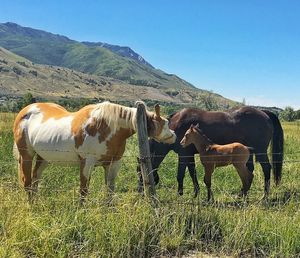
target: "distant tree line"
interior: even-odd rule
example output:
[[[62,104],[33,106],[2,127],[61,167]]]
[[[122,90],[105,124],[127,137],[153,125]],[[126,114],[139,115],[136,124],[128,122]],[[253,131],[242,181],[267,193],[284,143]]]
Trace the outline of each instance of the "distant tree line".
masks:
[[[299,110],[295,110],[291,107],[286,107],[283,111],[279,113],[279,116],[281,120],[287,121],[291,121],[300,120],[300,108]]]
[[[4,102],[2,96],[0,99],[0,112],[19,112],[23,108],[28,105],[37,101],[40,102],[46,102],[50,100],[38,98],[37,100],[31,93],[27,93],[20,98],[7,98]],[[71,98],[63,97],[55,101],[58,104],[64,107],[68,110],[73,111],[77,110],[87,105],[97,103],[104,101],[104,99],[100,99],[92,98],[94,99],[80,98]],[[220,108],[215,101],[212,93],[208,91],[208,93],[201,95],[195,103],[194,107],[201,108],[205,110],[219,110]],[[166,115],[170,115],[175,112],[185,107],[184,105],[172,103],[163,102],[155,100],[146,100],[145,102],[150,109],[152,109],[156,103],[160,104],[163,108],[163,113]],[[282,112],[276,112],[280,119],[286,121],[291,121],[300,120],[300,110],[295,110],[291,107],[286,107]],[[127,101],[112,101],[121,105],[130,106],[134,106],[135,102],[133,101]]]

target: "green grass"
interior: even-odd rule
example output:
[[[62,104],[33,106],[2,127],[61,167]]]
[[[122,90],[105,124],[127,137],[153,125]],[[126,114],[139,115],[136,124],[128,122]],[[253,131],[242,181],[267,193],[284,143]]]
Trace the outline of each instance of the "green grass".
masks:
[[[157,189],[158,203],[156,209],[146,200],[136,193],[137,179],[135,172],[137,149],[135,136],[128,141],[125,155],[116,185],[116,192],[110,203],[107,199],[102,168],[96,168],[92,175],[89,194],[86,204],[81,208],[78,203],[79,170],[75,168],[51,166],[44,172],[40,190],[34,203],[29,205],[25,192],[18,186],[17,168],[12,156],[12,134],[10,128],[12,123],[13,115],[3,113],[0,117],[0,187],[0,257],[131,257],[180,255],[194,250],[217,255],[272,257],[300,257],[300,215],[299,210],[300,164],[295,162],[284,163],[282,184],[276,189],[272,183],[270,199],[267,203],[259,201],[263,194],[263,175],[260,167],[256,164],[254,181],[249,194],[249,200],[246,205],[236,196],[240,187],[240,182],[236,173],[232,167],[217,169],[213,176],[214,204],[205,203],[206,191],[202,182],[203,170],[198,164],[197,168],[201,189],[200,198],[192,199],[193,191],[192,182],[187,174],[185,180],[185,192],[183,198],[176,195],[177,188],[176,175],[177,158],[173,153],[166,158],[160,169],[161,183]],[[300,160],[300,123],[284,123],[285,139],[285,161]]]

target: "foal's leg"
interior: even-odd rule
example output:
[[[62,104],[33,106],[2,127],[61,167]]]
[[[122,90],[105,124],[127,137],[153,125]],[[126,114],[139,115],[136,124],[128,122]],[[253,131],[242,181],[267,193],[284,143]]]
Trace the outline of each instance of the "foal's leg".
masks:
[[[107,186],[109,191],[112,192],[114,191],[115,185],[115,179],[117,175],[121,165],[121,160],[117,160],[119,161],[113,161],[108,165],[104,167],[105,169],[105,182]]]
[[[188,167],[190,176],[192,179],[194,187],[194,197],[197,197],[200,187],[199,189],[199,184],[197,178],[197,172],[195,168],[195,161],[194,157],[190,157],[188,160]]]
[[[241,193],[243,196],[246,196],[248,191],[250,188],[252,182],[253,176],[253,175],[248,169],[246,165],[247,164],[240,163],[238,162],[233,164],[237,171],[242,182],[242,186]]]
[[[95,165],[95,161],[96,162],[94,158],[84,158],[86,159],[81,159],[80,164],[80,187],[81,203],[84,201],[86,196],[88,192],[88,188],[89,184],[91,171],[92,171]]]
[[[205,173],[204,178],[204,182],[207,188],[207,201],[210,201],[212,197],[213,200],[213,197],[211,187],[211,180],[212,174],[214,170],[214,164],[206,164],[205,166],[204,164]]]
[[[39,181],[41,177],[42,171],[47,167],[48,163],[48,162],[43,159],[43,158],[38,155],[37,156],[36,161],[32,174],[32,179],[33,191],[36,192],[37,192],[38,186]]]

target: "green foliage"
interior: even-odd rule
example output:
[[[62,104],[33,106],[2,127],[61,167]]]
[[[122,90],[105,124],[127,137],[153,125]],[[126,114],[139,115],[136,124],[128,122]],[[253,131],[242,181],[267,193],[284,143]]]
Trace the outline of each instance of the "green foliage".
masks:
[[[280,114],[280,118],[284,120],[289,122],[294,121],[297,119],[300,119],[300,110],[296,111],[291,107],[286,107]]]
[[[104,184],[104,170],[98,166],[92,174],[89,194],[85,205],[81,207],[78,202],[79,174],[77,167],[62,167],[50,165],[43,174],[39,190],[34,203],[29,204],[25,192],[18,186],[17,167],[12,155],[13,136],[11,130],[14,114],[0,114],[0,191],[1,195],[0,210],[0,257],[139,257],[180,256],[194,250],[218,256],[232,255],[234,257],[298,257],[300,250],[300,240],[299,191],[300,185],[299,164],[291,161],[299,159],[300,147],[300,123],[284,123],[285,139],[285,160],[282,183],[278,188],[272,187],[269,202],[259,201],[263,194],[263,174],[260,167],[256,163],[254,181],[250,191],[247,205],[236,196],[240,188],[240,182],[237,174],[233,167],[229,167],[217,169],[213,177],[212,187],[214,191],[215,203],[205,203],[206,191],[202,182],[199,198],[193,199],[193,187],[189,176],[185,178],[185,192],[183,197],[177,196],[176,173],[177,159],[175,153],[170,153],[160,168],[161,181],[157,189],[158,199],[157,208],[152,207],[151,203],[136,193],[136,171],[137,140],[135,136],[128,140],[125,154],[116,185],[116,192],[109,201]],[[203,174],[203,168],[197,164],[200,178]]]
[[[22,99],[17,102],[18,108],[20,110],[28,105],[36,102],[35,98],[33,96],[30,92],[26,93],[22,98]]]
[[[75,111],[87,105],[95,103],[97,101],[94,99],[87,99],[83,98],[75,99],[66,98],[62,98],[58,100],[58,104],[63,106],[64,107],[68,110],[73,111]]]
[[[199,95],[198,99],[199,99],[198,105],[204,109],[208,111],[211,111],[220,109],[219,105],[218,104],[212,91],[211,91],[204,93],[200,95]]]

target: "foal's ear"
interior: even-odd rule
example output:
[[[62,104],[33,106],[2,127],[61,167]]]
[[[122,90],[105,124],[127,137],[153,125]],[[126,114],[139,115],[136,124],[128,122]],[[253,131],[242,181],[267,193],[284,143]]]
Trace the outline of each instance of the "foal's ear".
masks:
[[[159,104],[156,104],[155,107],[155,112],[158,117],[160,117],[160,108]]]
[[[199,123],[197,123],[195,127],[195,128],[200,129]]]

